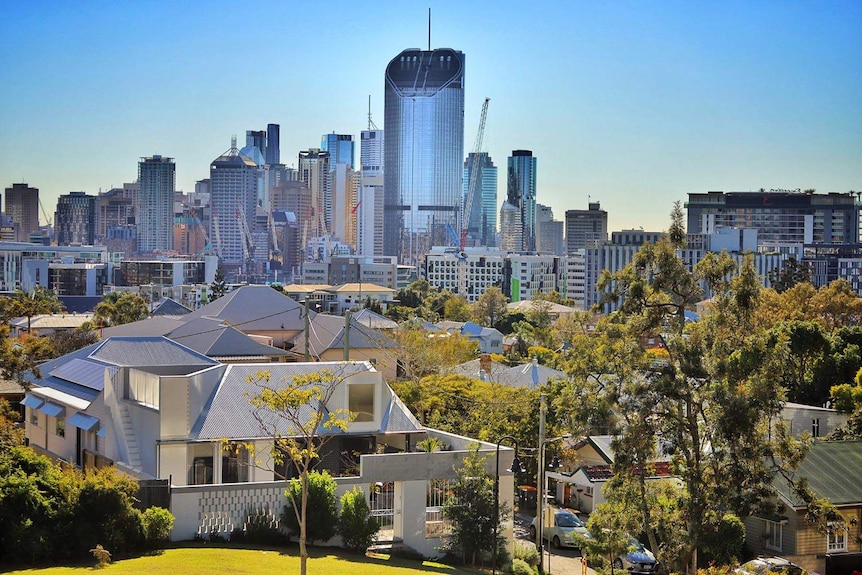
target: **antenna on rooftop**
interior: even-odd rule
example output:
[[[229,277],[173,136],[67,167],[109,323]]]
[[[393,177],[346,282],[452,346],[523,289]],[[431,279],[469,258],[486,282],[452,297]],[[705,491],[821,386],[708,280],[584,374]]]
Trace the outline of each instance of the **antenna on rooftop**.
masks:
[[[431,9],[429,6],[428,11],[428,50],[430,53],[431,49]]]
[[[372,119],[371,104],[371,95],[369,95],[368,98],[368,130],[378,130],[377,126],[374,123]]]

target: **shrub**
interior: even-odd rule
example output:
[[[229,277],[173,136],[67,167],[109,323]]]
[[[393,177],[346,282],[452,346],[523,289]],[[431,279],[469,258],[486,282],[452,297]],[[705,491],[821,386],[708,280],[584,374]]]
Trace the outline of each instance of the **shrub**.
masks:
[[[704,564],[729,565],[735,563],[737,559],[741,557],[745,538],[745,526],[740,518],[732,514],[725,514],[713,532],[707,535],[702,546],[702,553],[699,557],[699,562]]]
[[[110,562],[111,558],[110,552],[105,549],[101,544],[97,544],[95,548],[90,549],[90,553],[96,558],[98,562],[95,568],[104,568]]]
[[[338,531],[341,536],[344,547],[358,553],[364,553],[373,543],[380,526],[377,518],[371,516],[369,507],[363,490],[357,486],[347,492],[340,498],[341,510],[338,525]]]
[[[526,543],[516,540],[514,547],[514,558],[522,560],[532,567],[538,566],[539,560],[539,553],[534,543]]]
[[[516,558],[512,562],[512,571],[513,575],[535,575],[535,570],[532,566],[522,559]]]
[[[336,482],[326,471],[321,472],[313,471],[308,474],[308,507],[306,533],[307,541],[312,544],[316,541],[327,541],[335,535],[337,520],[335,492]],[[295,536],[299,536],[300,532],[299,522],[297,518],[297,511],[301,511],[301,484],[298,478],[293,478],[288,485],[287,494],[289,500],[281,515],[282,524]]]
[[[174,516],[166,509],[159,507],[150,507],[143,514],[143,521],[145,540],[148,545],[153,545],[168,539],[175,520]]]
[[[235,534],[239,530],[240,536],[236,541],[244,541],[257,544],[278,546],[286,543],[285,537],[275,525],[274,518],[263,508],[253,508],[248,514],[243,529],[234,529]],[[235,541],[233,533],[230,540]]]

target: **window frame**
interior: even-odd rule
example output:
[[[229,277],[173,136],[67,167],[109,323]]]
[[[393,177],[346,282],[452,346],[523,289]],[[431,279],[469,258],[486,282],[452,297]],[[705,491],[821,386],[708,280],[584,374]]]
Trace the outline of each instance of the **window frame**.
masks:
[[[841,521],[832,521],[827,523],[826,544],[826,553],[843,552],[848,551],[848,528],[845,522]],[[839,547],[839,539],[841,543]]]
[[[764,519],[764,548],[774,551],[783,551],[783,529],[784,523],[781,521],[773,521],[768,519]],[[777,545],[775,542],[777,534]]]

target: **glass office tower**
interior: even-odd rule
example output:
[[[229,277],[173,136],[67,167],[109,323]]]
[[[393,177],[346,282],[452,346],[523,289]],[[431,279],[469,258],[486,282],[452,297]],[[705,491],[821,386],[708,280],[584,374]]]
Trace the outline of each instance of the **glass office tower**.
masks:
[[[386,145],[384,149],[384,254],[400,256],[402,263],[414,263],[435,244],[440,245],[448,243],[447,226],[455,230],[461,201],[464,154],[464,73],[465,57],[462,52],[450,49],[422,50],[408,48],[389,62],[385,75],[384,127],[386,131]]]
[[[536,225],[536,174],[537,160],[529,150],[514,150],[508,160],[507,197],[510,203],[519,206],[521,213],[523,239],[522,250],[529,251],[535,251],[536,247],[535,229]]]

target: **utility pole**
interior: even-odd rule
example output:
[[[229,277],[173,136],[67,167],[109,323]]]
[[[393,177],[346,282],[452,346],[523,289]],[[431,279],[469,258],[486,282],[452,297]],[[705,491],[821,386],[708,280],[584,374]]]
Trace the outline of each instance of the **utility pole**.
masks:
[[[538,444],[539,448],[538,452],[537,489],[537,524],[536,533],[537,537],[536,546],[538,551],[539,559],[538,569],[541,574],[543,571],[544,505],[544,468],[545,464],[544,459],[544,446],[546,431],[547,399],[546,394],[541,394],[540,399],[540,412]]]
[[[349,351],[350,345],[349,341],[350,319],[351,314],[349,310],[345,312],[344,343],[344,360],[345,362],[349,361]]]
[[[305,303],[304,324],[304,331],[305,343],[304,347],[305,353],[305,362],[310,362],[310,331],[309,308],[309,294],[307,294],[304,303]]]

